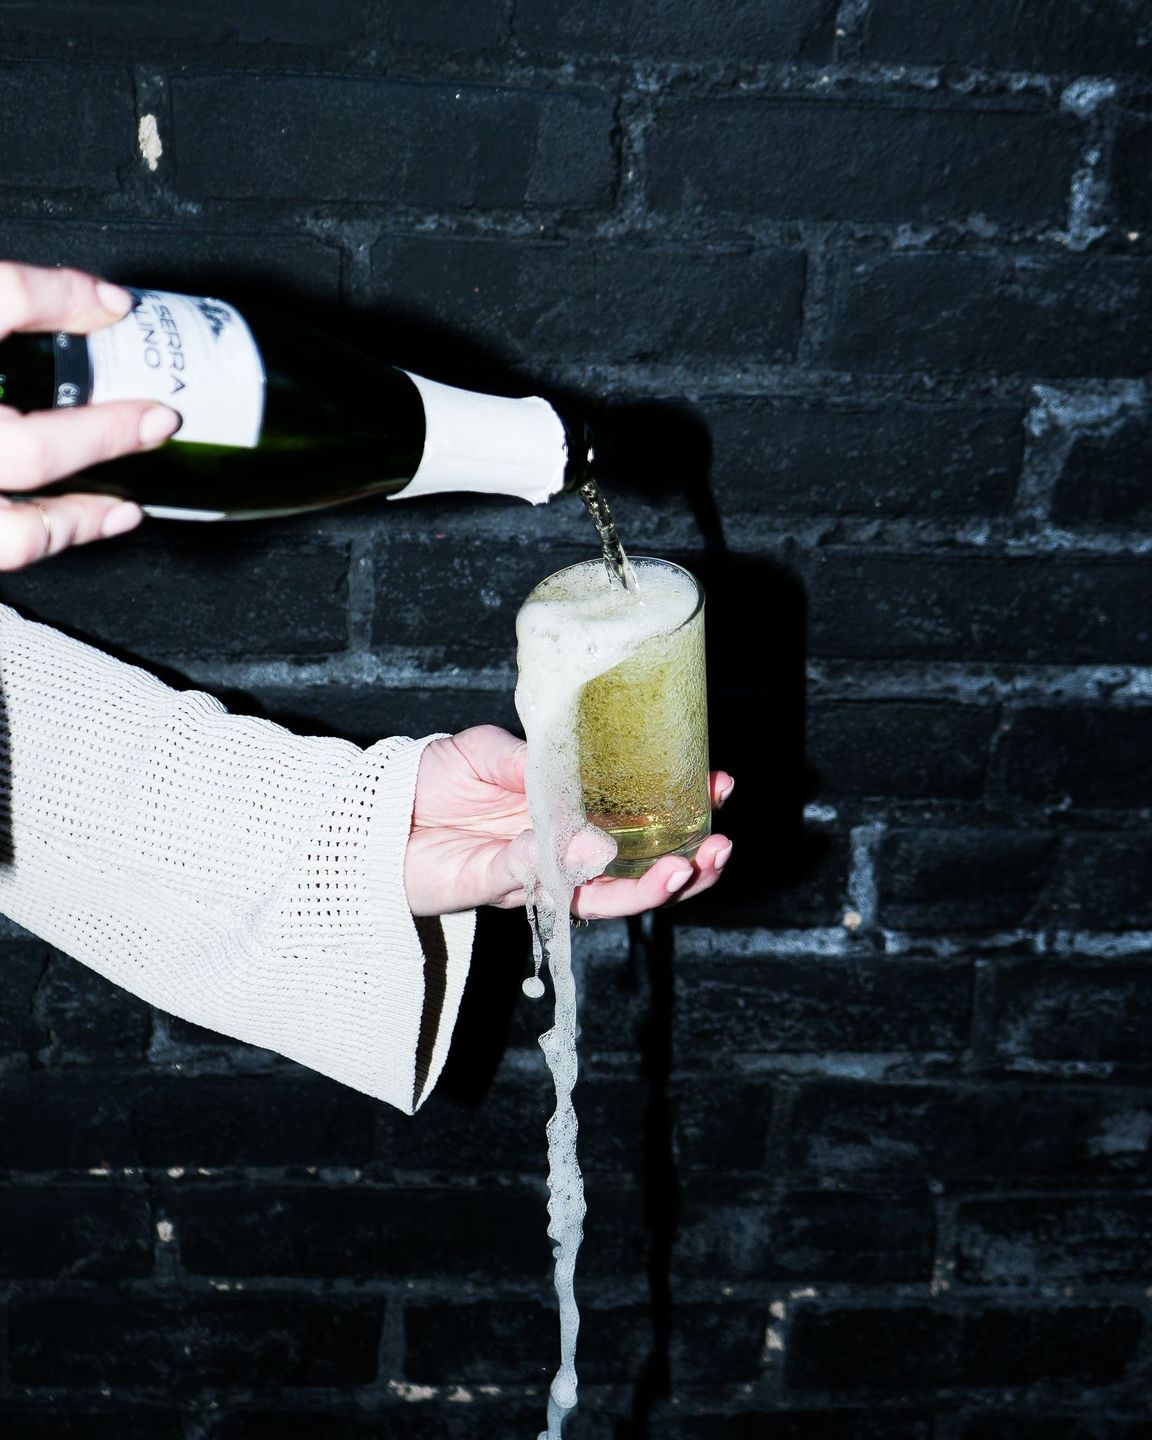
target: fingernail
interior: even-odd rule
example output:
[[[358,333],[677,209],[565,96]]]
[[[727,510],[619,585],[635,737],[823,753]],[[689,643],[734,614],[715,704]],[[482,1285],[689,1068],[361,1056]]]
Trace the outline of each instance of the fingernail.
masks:
[[[117,318],[122,318],[129,314],[136,304],[135,297],[121,287],[102,280],[96,287],[96,293],[102,307]]]
[[[181,417],[165,406],[157,405],[149,408],[142,417],[139,428],[139,443],[145,447],[156,446],[171,437],[178,429],[181,423]]]
[[[715,870],[721,870],[727,862],[731,855],[733,846],[730,844],[724,848],[717,852],[712,863]]]
[[[722,790],[719,795],[718,806],[723,806],[734,790],[734,779],[730,779],[728,783]]]
[[[678,870],[671,875],[666,883],[666,889],[668,893],[672,893],[683,887],[689,879],[692,873],[690,866],[688,869]]]
[[[125,501],[113,507],[105,516],[101,526],[101,535],[105,538],[110,538],[127,532],[135,527],[142,518],[142,512],[135,503]]]

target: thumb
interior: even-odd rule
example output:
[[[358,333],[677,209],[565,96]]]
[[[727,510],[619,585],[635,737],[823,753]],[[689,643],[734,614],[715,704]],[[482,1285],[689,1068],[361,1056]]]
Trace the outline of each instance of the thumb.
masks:
[[[609,835],[595,826],[586,824],[574,834],[566,849],[564,860],[565,870],[577,886],[601,874],[616,856],[618,847],[616,841]]]
[[[530,891],[538,884],[539,853],[534,830],[526,829],[513,838],[503,849],[503,863],[513,884],[508,887]]]
[[[565,847],[561,865],[563,874],[575,888],[601,873],[615,857],[618,848],[615,840],[597,827],[586,824],[576,831]],[[539,887],[540,852],[535,833],[529,829],[516,836],[503,850],[503,865],[516,887],[530,894]]]

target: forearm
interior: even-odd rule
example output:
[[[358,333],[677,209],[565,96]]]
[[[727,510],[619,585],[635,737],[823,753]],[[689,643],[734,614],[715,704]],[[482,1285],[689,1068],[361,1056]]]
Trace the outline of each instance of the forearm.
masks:
[[[388,740],[365,751],[340,740],[297,737],[266,721],[229,715],[211,696],[173,691],[151,676],[0,608],[0,695],[5,715],[0,761],[8,793],[6,855],[0,870],[0,905],[13,919],[153,1004],[194,1022],[275,1050],[408,1111],[424,1097],[442,1062],[466,972],[472,916],[445,919],[445,973],[426,979],[426,958],[403,893],[403,860],[422,741]],[[443,997],[430,1015],[425,993]]]

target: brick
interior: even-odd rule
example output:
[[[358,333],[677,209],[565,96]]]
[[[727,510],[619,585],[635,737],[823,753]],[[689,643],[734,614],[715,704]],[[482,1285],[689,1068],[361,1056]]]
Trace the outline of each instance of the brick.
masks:
[[[1152,415],[1129,417],[1108,433],[1081,435],[1074,440],[1054,489],[1050,513],[1056,524],[1068,526],[1087,525],[1122,529],[1127,526],[1147,527],[1152,520],[1152,493],[1146,479],[1152,464]]]
[[[1056,858],[1057,838],[1040,830],[948,829],[898,829],[883,837],[880,859],[879,910],[881,924],[898,929],[938,932],[1028,925],[1040,911]]]
[[[841,1391],[916,1391],[947,1385],[975,1387],[1026,1386],[1054,1379],[1107,1385],[1122,1379],[1136,1352],[1144,1322],[1138,1310],[1128,1306],[1051,1305],[1047,1307],[988,1307],[981,1311],[957,1312],[929,1306],[826,1308],[804,1305],[794,1315],[786,1375],[793,1388]]]
[[[695,1384],[753,1380],[759,1377],[766,1328],[769,1318],[766,1304],[727,1298],[715,1304],[679,1305],[673,1310],[670,1354],[672,1375],[676,1380]]]
[[[679,1078],[673,1093],[678,1158],[685,1171],[746,1171],[760,1169],[766,1158],[767,1135],[773,1106],[773,1092],[765,1080],[729,1080],[706,1075],[697,1079]]]
[[[1023,413],[1017,408],[910,407],[893,404],[813,404],[752,399],[702,401],[696,404],[712,435],[712,481],[717,503],[726,517],[736,513],[956,519],[1003,514],[1012,501],[1023,452]]]
[[[148,1005],[67,956],[54,953],[37,994],[35,1012],[49,1038],[53,1061],[95,1058],[143,1059],[152,1036],[152,1010]]]
[[[464,662],[511,658],[515,651],[515,621],[520,605],[537,582],[555,570],[588,558],[589,551],[575,546],[544,547],[439,538],[434,534],[396,541],[385,535],[380,548],[380,564],[386,573],[404,575],[404,585],[381,587],[373,620],[372,641],[375,646],[441,647],[446,655]]]
[[[87,1293],[21,1299],[11,1316],[11,1373],[15,1384],[62,1386],[152,1385],[181,1390],[218,1386],[252,1388],[288,1385],[306,1388],[366,1383],[374,1379],[384,1302],[344,1301],[327,1296],[322,1303],[291,1296],[209,1298],[191,1295],[172,1300],[138,1296],[122,1298]]]
[[[896,1194],[791,1189],[773,1196],[754,1184],[731,1181],[689,1180],[682,1189],[682,1208],[674,1255],[675,1275],[686,1278],[884,1284],[924,1281],[931,1277],[934,1251],[933,1207],[928,1193]]]
[[[310,297],[332,302],[339,294],[342,269],[342,253],[337,246],[275,229],[275,225],[219,231],[200,224],[187,229],[158,223],[92,223],[48,216],[28,221],[0,218],[0,246],[5,257],[32,263],[74,265],[125,283],[151,285],[181,293],[220,294],[238,304],[254,286],[267,295],[269,287],[278,287],[280,304],[289,290],[296,307]]]
[[[34,568],[5,576],[4,601],[32,612],[37,619],[77,632],[93,643],[106,642],[143,655],[310,656],[345,649],[347,642],[347,546],[341,543],[298,544],[282,539],[265,527],[186,526],[171,521],[96,550],[79,548],[59,557],[50,570]],[[297,603],[301,594],[309,596],[307,605]]]
[[[476,0],[465,7],[448,0],[391,0],[385,12],[376,22],[383,25],[390,42],[399,47],[427,47],[441,53],[465,53],[473,60],[477,51],[506,49],[509,38],[508,0]]]
[[[478,1304],[409,1304],[405,1309],[406,1374],[418,1383],[540,1383],[554,1370],[557,1332],[554,1308],[529,1301],[487,1300]],[[754,1378],[758,1371],[767,1314],[764,1306],[733,1299],[718,1305],[681,1304],[676,1311],[670,1350],[674,1373],[685,1380],[727,1381]],[[636,1380],[651,1342],[648,1312],[639,1306],[598,1306],[586,1301],[583,1306],[579,1370],[585,1384],[621,1383]]]
[[[714,830],[730,836],[736,848],[725,870],[723,889],[704,893],[676,916],[678,926],[727,928],[763,925],[785,928],[840,925],[844,912],[849,860],[847,837],[842,834],[804,833],[799,823],[792,826],[766,824],[766,808],[759,805],[755,754],[747,747],[723,744],[713,730],[712,752],[717,761],[739,777],[739,799],[714,820]],[[751,711],[748,718],[754,723],[764,712]]]
[[[27,1171],[67,1168],[200,1165],[363,1164],[370,1157],[374,1104],[365,1097],[332,1082],[281,1075],[236,1077],[181,1077],[127,1073],[120,1078],[67,1071],[6,1078],[0,1087],[5,1123],[0,1135],[0,1168]]]
[[[844,551],[829,551],[817,556],[812,582],[812,648],[815,656],[860,659],[1019,661],[1039,663],[1147,663],[1152,660],[1152,578],[1146,566],[1112,557],[1013,557],[950,553],[869,555]]]
[[[580,1107],[580,1164],[586,1175],[598,1174],[612,1179],[635,1178],[642,1175],[645,1162],[643,1151],[644,1116],[648,1090],[639,1074],[627,1078],[589,1077],[576,1091],[577,1102]],[[551,1112],[553,1099],[549,1085],[548,1107]]]
[[[202,0],[194,12],[168,8],[158,12],[143,0],[121,0],[111,9],[95,0],[11,0],[0,9],[0,38],[41,46],[50,37],[62,37],[74,44],[79,38],[130,41],[138,48],[145,36],[152,47],[170,41],[254,44],[303,45],[331,47],[363,40],[368,32],[360,6],[325,13],[306,0],[247,0],[241,12],[227,0]],[[59,39],[53,48],[59,53]]]
[[[1052,917],[1056,922],[1087,928],[1118,931],[1152,926],[1152,893],[1146,881],[1152,865],[1152,834],[1145,832],[1118,834],[1089,834],[1068,836],[1062,853],[1058,887],[1052,903]]]
[[[908,1392],[947,1384],[955,1372],[959,1333],[959,1317],[925,1305],[908,1305],[897,1308],[859,1307],[837,1309],[800,1304],[792,1317],[784,1377],[789,1390]]]
[[[0,1051],[9,1054],[27,1053],[44,1045],[48,1038],[43,1026],[34,1014],[35,997],[45,974],[48,958],[47,948],[37,941],[7,940],[0,943],[0,965],[5,1001],[0,1008]],[[5,829],[4,803],[0,801],[0,830]]]
[[[90,190],[116,193],[120,188],[118,171],[135,161],[136,119],[132,85],[127,69],[87,69],[54,65],[14,66],[0,66],[0,128],[5,136],[4,174],[6,189],[31,189],[38,195],[51,190]]]
[[[246,1277],[267,1276],[376,1278],[439,1275],[546,1279],[552,1269],[545,1202],[540,1191],[426,1186],[401,1189],[301,1186],[193,1186],[163,1192],[161,1208],[174,1225],[183,1267],[191,1274]]]
[[[622,1189],[613,1177],[592,1176],[586,1181],[585,1190],[588,1209],[579,1261],[579,1270],[585,1277],[646,1275],[651,1241],[649,1215],[654,1206],[663,1204],[663,1199],[646,1201],[641,1187]]]
[[[1152,335],[1142,321],[1152,302],[1152,261],[1129,257],[1076,257],[1039,255],[924,253],[843,258],[838,262],[828,352],[831,365],[841,369],[886,372],[911,370],[1010,373],[1036,377],[1136,375],[1152,364]]]
[[[1149,1440],[1152,1435],[1152,1422],[1140,1419],[1112,1418],[1070,1414],[1066,1409],[1058,1414],[1048,1411],[1026,1415],[993,1413],[982,1407],[978,1412],[968,1415],[957,1415],[955,1429],[947,1431],[947,1440]]]
[[[557,6],[548,0],[517,0],[514,21],[515,40],[528,54],[547,57],[600,58],[679,58],[695,62],[712,59],[730,59],[747,65],[795,58],[817,63],[830,57],[836,9],[833,0],[817,0],[800,8],[780,0],[735,0],[719,9],[702,0],[680,0],[674,5],[651,7],[634,0],[590,0],[578,7]]]
[[[974,213],[1001,223],[1036,224],[1062,219],[1076,156],[1078,127],[1071,117],[1024,110],[895,106],[831,101],[783,102],[752,97],[720,101],[673,100],[659,108],[649,143],[649,200],[656,211],[763,216],[774,219],[925,223]]]
[[[459,82],[446,84],[325,76],[228,76],[176,78],[172,87],[176,184],[182,194],[198,199],[225,198],[371,203],[439,209],[562,206],[575,209],[604,206],[610,198],[614,174],[611,97],[594,89],[537,90]],[[248,148],[235,144],[237,132],[259,139],[261,164],[253,168]]]
[[[883,1085],[824,1082],[802,1088],[793,1118],[790,1145],[791,1160],[802,1172],[838,1180],[874,1176],[921,1181],[926,1177],[969,1180],[994,1177],[997,1183],[1045,1178],[1074,1179],[1147,1175],[1152,1159],[1152,1094],[1145,1090],[1098,1090],[1063,1087]]]
[[[1101,1386],[1122,1382],[1139,1347],[1144,1327],[1143,1317],[1134,1306],[1110,1305],[993,1306],[965,1317],[958,1383],[976,1387],[1024,1386],[1053,1381]]]
[[[957,1220],[956,1277],[961,1283],[980,1286],[1094,1285],[1125,1284],[1142,1279],[1152,1264],[1152,1195],[1086,1195],[965,1201],[960,1207]]]
[[[868,57],[902,63],[932,64],[959,63],[994,69],[1035,69],[1075,74],[1144,69],[1152,47],[1152,27],[1142,6],[1123,0],[1025,0],[1007,7],[992,0],[976,0],[959,11],[945,0],[876,0],[869,13],[866,48]]]
[[[10,1402],[0,1402],[0,1427],[6,1440],[186,1440],[185,1418],[181,1415],[135,1406],[129,1409],[122,1402],[114,1413],[89,1413],[67,1411],[58,1399],[49,1409],[36,1413],[23,1406],[17,1408]]]
[[[421,1109],[418,1123],[382,1108],[378,1113],[378,1155],[383,1163],[395,1165],[406,1171],[426,1171],[449,1178],[460,1173],[477,1174],[505,1171],[536,1175],[543,1174],[544,1126],[551,1111],[546,1080],[542,1074],[531,1080],[505,1080],[466,1104],[448,1096],[440,1086]]]
[[[467,1405],[439,1400],[423,1402],[408,1399],[370,1414],[361,1412],[345,1415],[328,1413],[302,1413],[298,1407],[289,1412],[264,1409],[226,1416],[213,1430],[211,1440],[473,1440],[477,1433],[531,1434],[533,1425],[539,1427],[542,1406],[539,1401],[518,1401],[506,1394],[488,1401],[475,1394]]]
[[[398,310],[396,319],[450,328],[457,337],[496,353],[506,362],[540,361],[694,362],[748,355],[761,363],[794,360],[799,339],[805,264],[802,252],[719,246],[613,244],[602,240],[569,243],[423,237],[380,240],[372,250],[372,293]],[[404,296],[402,312],[396,305],[396,296]]]
[[[800,579],[775,558],[762,552],[739,555],[719,549],[675,556],[701,579],[707,598],[710,750],[714,760],[737,775],[737,794],[715,821],[715,829],[734,840],[735,852],[725,871],[723,885],[676,909],[676,925],[702,928],[836,926],[842,919],[849,863],[848,836],[843,832],[805,831],[802,806],[811,796],[811,778],[804,765],[806,600]],[[749,663],[749,616],[771,616],[771,661]],[[762,764],[767,751],[777,758],[771,767]]]
[[[613,1051],[633,1057],[660,1025],[651,1018],[653,1005],[664,1015],[672,993],[670,974],[662,975],[654,986],[643,982],[636,962],[628,953],[626,932],[620,931],[621,943],[618,951],[602,956],[592,954],[585,960],[583,986],[580,996],[580,1036],[587,1053]],[[545,1016],[539,1007],[520,1006],[513,1043],[530,1045],[535,1042]]]
[[[542,1065],[536,1078],[500,1081],[487,1095],[466,1105],[447,1100],[442,1092],[433,1095],[416,1122],[388,1108],[379,1108],[379,1158],[406,1171],[428,1171],[451,1178],[463,1173],[520,1172],[535,1176],[543,1173],[545,1146],[544,1127],[554,1105],[551,1084]],[[582,1079],[575,1094],[580,1117],[580,1161],[585,1173],[608,1171],[633,1172],[642,1160],[638,1140],[644,1094],[639,1080]]]
[[[936,799],[974,800],[983,793],[990,741],[996,727],[996,712],[990,708],[935,702],[894,702],[851,701],[812,705],[808,720],[808,756],[820,779],[820,797],[834,802],[839,796],[886,796],[905,800]]]
[[[1152,225],[1152,115],[1127,115],[1122,120],[1118,131],[1114,161],[1114,186],[1120,225],[1139,229]],[[1152,55],[1152,40],[1148,52]]]
[[[1148,1062],[1147,1037],[1152,1016],[1148,966],[1137,963],[1094,964],[1086,961],[1067,963],[1054,960],[1004,966],[997,973],[995,1023],[997,1049],[1005,1056],[1022,1056],[1043,1060],[1074,1060],[1139,1066]]]
[[[249,711],[271,719],[298,734],[338,736],[366,746],[387,735],[422,736],[437,732],[455,733],[475,725],[489,723],[516,731],[520,728],[511,690],[417,689],[389,684],[364,686],[335,684],[308,686],[252,686],[245,693]],[[377,623],[381,644],[387,644],[389,630],[383,605]],[[506,609],[503,597],[498,601],[502,611]],[[235,711],[239,707],[230,701],[229,708]]]
[[[410,1303],[405,1307],[405,1375],[417,1383],[546,1383],[555,1369],[558,1348],[555,1306],[524,1300],[486,1300],[474,1304]],[[626,1381],[637,1372],[646,1352],[648,1338],[645,1313],[638,1307],[595,1308],[586,1301],[582,1307],[582,1335],[593,1343],[580,1346],[580,1378],[587,1384]]]
[[[1013,713],[1003,752],[1004,791],[1012,797],[1046,804],[1092,808],[1143,807],[1152,806],[1152,709],[1106,710],[1084,707],[1063,709],[1027,708]]]
[[[113,1281],[152,1273],[152,1241],[149,1201],[138,1193],[101,1185],[75,1186],[56,1183],[50,1186],[0,1188],[0,1274],[7,1278],[51,1278]]]
[[[933,1433],[931,1417],[904,1411],[839,1409],[749,1411],[736,1415],[711,1415],[680,1419],[670,1433],[670,1440],[763,1440],[768,1435],[774,1440],[929,1440]]]
[[[683,961],[677,966],[676,1051],[681,1055],[745,1052],[914,1051],[956,1048],[966,1044],[971,1011],[971,973],[969,965],[882,959],[878,961],[726,959],[719,955],[700,962]]]

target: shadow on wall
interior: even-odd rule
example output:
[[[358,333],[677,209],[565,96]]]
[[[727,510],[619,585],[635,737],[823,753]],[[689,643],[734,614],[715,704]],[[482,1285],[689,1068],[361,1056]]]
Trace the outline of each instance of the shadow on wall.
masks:
[[[711,761],[736,776],[735,796],[714,823],[734,840],[733,856],[721,887],[672,913],[677,925],[742,926],[764,923],[788,925],[788,892],[811,878],[824,856],[824,842],[804,835],[803,810],[814,784],[804,759],[807,602],[801,581],[778,560],[742,552],[717,505],[710,480],[712,449],[707,427],[689,407],[667,402],[611,405],[598,420],[598,433],[605,437],[604,479],[613,496],[639,496],[655,505],[677,505],[689,509],[702,540],[702,551],[668,554],[698,576],[705,590]]]
[[[242,314],[290,318],[293,325],[313,329],[355,346],[378,359],[449,384],[496,393],[524,394],[525,373],[507,361],[499,351],[423,314],[392,308],[357,309],[304,295],[299,289],[268,282],[265,276],[234,263],[218,267],[201,264],[182,268],[177,260],[167,264],[162,273],[137,270],[124,282],[139,288],[153,287],[177,293],[217,295],[237,307]]]

